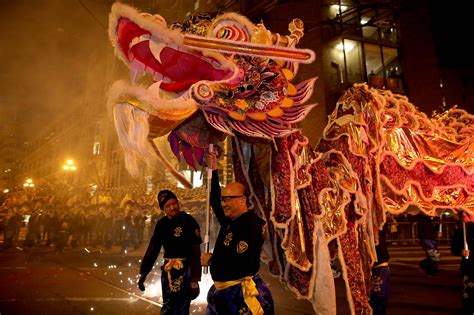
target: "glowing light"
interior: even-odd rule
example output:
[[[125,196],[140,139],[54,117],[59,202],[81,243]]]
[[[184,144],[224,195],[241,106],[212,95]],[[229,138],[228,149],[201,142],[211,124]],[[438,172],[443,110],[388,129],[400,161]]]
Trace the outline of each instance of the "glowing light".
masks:
[[[96,263],[92,264],[95,266],[93,267],[98,267],[98,264]]]
[[[92,307],[91,306],[90,311],[94,311],[94,307]]]
[[[71,160],[67,160],[65,165],[63,165],[63,170],[70,171],[76,171],[78,166],[74,165],[74,161],[70,159]]]
[[[150,284],[146,285],[146,289],[143,294],[144,298],[145,297],[153,298],[155,301],[157,297],[158,298],[157,302],[160,303],[164,302],[163,301],[161,293],[162,293],[161,285],[161,281],[155,281],[157,282],[153,282]]]
[[[362,17],[360,21],[360,24],[363,25],[367,24],[368,23],[370,19],[366,17]]]
[[[342,5],[341,5],[333,4],[335,5],[331,5],[331,9],[335,11],[339,11],[339,10],[343,12],[343,11],[347,10],[348,6]]]
[[[35,186],[32,179],[30,178],[28,178],[23,185],[25,187],[33,187]]]
[[[338,43],[335,48],[340,51],[344,51],[343,50],[347,52],[351,51],[354,47],[355,45],[351,42],[345,41],[344,43],[342,42]]]
[[[191,307],[198,308],[192,311],[194,312],[199,311],[197,312],[205,311],[207,304],[207,294],[210,288],[213,284],[210,274],[203,274],[199,283],[200,289],[200,293],[198,297],[193,301]],[[142,294],[144,297],[151,298],[159,303],[162,303],[162,292],[160,276],[151,279],[145,283],[146,289],[144,293]]]
[[[9,189],[5,189],[4,188],[3,193],[8,193],[9,191]]]

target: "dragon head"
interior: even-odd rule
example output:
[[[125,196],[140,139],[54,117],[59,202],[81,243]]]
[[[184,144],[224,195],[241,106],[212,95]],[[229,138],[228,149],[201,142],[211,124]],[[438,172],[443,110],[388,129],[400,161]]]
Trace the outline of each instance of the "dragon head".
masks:
[[[299,63],[311,63],[315,57],[313,51],[294,48],[303,35],[303,22],[295,18],[290,24],[288,37],[272,34],[261,22],[258,26],[239,14],[227,13],[214,17],[206,14],[193,14],[185,22],[168,25],[163,17],[139,12],[133,8],[116,2],[112,7],[109,23],[109,35],[117,56],[130,68],[131,85],[121,81],[115,82],[110,91],[109,102],[112,107],[120,140],[125,150],[128,169],[133,171],[135,157],[152,158],[153,154],[150,139],[169,134],[168,138],[174,153],[179,156],[181,152],[191,167],[202,162],[203,150],[225,134],[267,139],[287,136],[296,130],[296,124],[304,118],[315,105],[304,105],[311,95],[315,79],[306,80],[296,85],[291,83],[297,72]],[[151,84],[143,85],[146,80]]]

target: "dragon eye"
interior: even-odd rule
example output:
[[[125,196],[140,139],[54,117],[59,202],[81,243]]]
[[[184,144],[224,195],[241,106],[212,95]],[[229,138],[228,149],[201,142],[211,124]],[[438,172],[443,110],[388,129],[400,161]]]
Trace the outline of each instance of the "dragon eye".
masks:
[[[249,91],[250,91],[254,89],[254,86],[250,84],[246,86],[248,87],[246,88],[248,92]]]

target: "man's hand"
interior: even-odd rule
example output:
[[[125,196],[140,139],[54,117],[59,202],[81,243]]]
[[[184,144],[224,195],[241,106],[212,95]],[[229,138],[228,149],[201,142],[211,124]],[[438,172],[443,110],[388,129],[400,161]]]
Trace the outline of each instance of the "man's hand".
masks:
[[[190,283],[190,296],[191,300],[197,299],[196,298],[199,296],[200,292],[199,283],[194,281]]]
[[[212,152],[206,152],[205,155],[205,161],[208,168],[212,170],[216,170],[217,168],[217,155],[215,151],[215,150]]]
[[[145,287],[144,283],[146,278],[146,275],[140,275],[140,277],[138,281],[138,287],[141,291],[145,291]]]
[[[207,267],[210,266],[212,257],[212,253],[206,252],[201,255],[201,264],[203,267]]]
[[[470,254],[470,250],[463,249],[461,253],[461,256],[467,259],[468,259]]]

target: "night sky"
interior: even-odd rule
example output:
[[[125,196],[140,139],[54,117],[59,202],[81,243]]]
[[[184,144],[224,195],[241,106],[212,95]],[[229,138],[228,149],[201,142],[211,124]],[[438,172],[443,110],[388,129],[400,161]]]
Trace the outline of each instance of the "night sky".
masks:
[[[474,67],[474,59],[472,55],[472,41],[474,26],[474,20],[473,16],[474,8],[474,3],[471,1],[451,2],[439,1],[430,1],[430,10],[432,18],[433,28],[433,39],[440,65],[450,68],[457,68]]]

